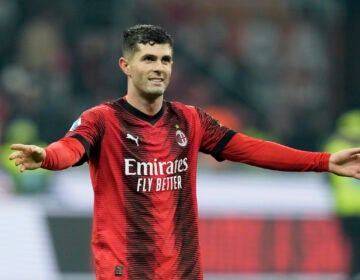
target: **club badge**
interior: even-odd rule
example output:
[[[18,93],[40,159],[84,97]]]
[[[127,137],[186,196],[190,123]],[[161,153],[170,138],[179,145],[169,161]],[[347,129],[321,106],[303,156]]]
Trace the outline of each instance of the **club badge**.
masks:
[[[176,132],[176,140],[179,146],[184,147],[188,144],[188,140],[186,136],[181,130],[177,129]]]

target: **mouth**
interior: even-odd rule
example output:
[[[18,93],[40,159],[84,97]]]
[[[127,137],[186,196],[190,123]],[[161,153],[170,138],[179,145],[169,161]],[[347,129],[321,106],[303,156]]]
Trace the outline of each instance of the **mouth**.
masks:
[[[164,78],[156,77],[152,78],[149,78],[150,81],[161,82],[165,81],[164,80]]]
[[[157,85],[162,85],[164,81],[164,79],[162,78],[158,78],[159,77],[155,78],[150,78],[148,79],[152,84]]]

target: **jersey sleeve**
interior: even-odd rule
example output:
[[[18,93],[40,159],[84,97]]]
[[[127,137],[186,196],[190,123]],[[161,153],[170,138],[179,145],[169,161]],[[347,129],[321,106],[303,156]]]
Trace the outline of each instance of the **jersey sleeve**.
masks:
[[[42,168],[50,170],[60,170],[65,169],[77,163],[82,158],[85,153],[85,150],[82,144],[77,139],[70,137],[65,137],[51,144],[45,148],[46,156],[41,166]]]
[[[318,171],[316,172],[328,171],[330,154],[329,153],[304,151],[296,149],[273,142],[256,139],[240,133],[236,133],[236,134],[222,151],[220,155],[224,158],[232,161],[245,163],[251,165],[264,168],[283,171]]]
[[[86,152],[79,162],[74,165],[80,165],[87,161],[99,146],[99,144],[103,136],[105,129],[105,119],[103,111],[101,106],[96,106],[82,113],[79,118],[75,121],[70,129],[66,134],[65,137],[72,137],[77,139],[83,145]]]
[[[205,111],[199,108],[196,108],[200,120],[200,124],[202,133],[202,137],[200,147],[200,151],[204,153],[212,155],[216,160],[221,161],[225,159],[220,156],[220,153],[227,144],[235,134],[235,131],[225,126],[221,125],[219,121],[215,119]]]

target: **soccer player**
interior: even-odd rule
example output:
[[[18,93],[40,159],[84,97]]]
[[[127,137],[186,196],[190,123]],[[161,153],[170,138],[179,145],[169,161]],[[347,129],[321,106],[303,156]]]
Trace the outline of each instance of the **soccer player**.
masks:
[[[331,154],[327,153],[301,151],[272,142],[255,139],[221,125],[202,109],[176,102],[164,101],[164,94],[171,77],[173,62],[173,41],[170,35],[160,27],[151,25],[136,25],[124,31],[123,56],[119,60],[119,66],[128,79],[126,94],[119,99],[98,105],[82,113],[64,137],[44,148],[33,145],[14,144],[10,146],[14,151],[9,157],[22,171],[40,168],[52,170],[60,170],[88,162],[94,193],[94,211],[92,245],[95,262],[96,280],[123,279],[203,280],[199,242],[198,221],[198,210],[196,194],[196,178],[198,155],[200,151],[211,155],[218,160],[229,160],[253,165],[264,168],[287,171],[327,171],[336,174],[360,179],[360,148],[353,148]]]

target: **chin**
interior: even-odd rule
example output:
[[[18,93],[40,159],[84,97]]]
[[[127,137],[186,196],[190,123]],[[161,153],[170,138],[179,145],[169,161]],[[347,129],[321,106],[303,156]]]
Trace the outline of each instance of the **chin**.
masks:
[[[156,96],[156,95],[160,96],[164,94],[165,90],[161,89],[162,90],[158,89],[156,90],[151,90],[147,91],[147,94],[150,95]]]

